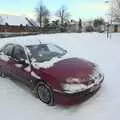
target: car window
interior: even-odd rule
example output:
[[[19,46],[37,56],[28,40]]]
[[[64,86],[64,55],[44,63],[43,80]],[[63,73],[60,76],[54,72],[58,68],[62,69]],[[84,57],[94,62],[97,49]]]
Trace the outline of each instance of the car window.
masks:
[[[4,47],[6,48],[3,49],[3,53],[8,56],[12,56],[12,53],[14,45],[10,44]]]
[[[28,52],[30,56],[30,59],[31,57],[34,61],[41,62],[48,61],[55,57],[61,57],[66,54],[66,51],[59,47],[59,46],[51,44],[37,44],[39,45],[34,45],[26,46],[28,50]]]
[[[22,59],[26,60],[27,58],[26,54],[25,53],[24,48],[20,46],[15,46],[13,53],[13,58],[17,60],[21,60]]]
[[[63,54],[63,49],[57,46],[58,45],[47,44],[48,49],[52,52],[57,52],[55,53]]]
[[[39,46],[39,52],[43,54],[50,52],[48,47],[46,46],[48,45],[43,45],[45,44]]]

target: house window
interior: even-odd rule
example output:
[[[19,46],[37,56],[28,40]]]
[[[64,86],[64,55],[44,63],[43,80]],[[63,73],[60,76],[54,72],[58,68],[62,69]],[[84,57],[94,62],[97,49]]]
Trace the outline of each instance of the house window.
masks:
[[[118,25],[115,25],[114,28],[114,32],[118,32]]]

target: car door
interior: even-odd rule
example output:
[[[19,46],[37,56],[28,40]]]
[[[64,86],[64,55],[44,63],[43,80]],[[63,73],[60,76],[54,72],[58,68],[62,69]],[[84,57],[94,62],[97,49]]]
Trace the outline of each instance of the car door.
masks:
[[[18,45],[17,45],[14,47],[12,59],[13,63],[12,70],[11,70],[13,74],[13,76],[20,80],[24,81],[25,83],[29,83],[30,80],[31,66],[29,62],[29,60],[26,53],[24,48],[22,46]]]
[[[12,54],[14,46],[13,44],[8,44],[5,46],[4,47],[0,52],[0,70],[4,71],[6,75],[10,75],[11,73],[11,72],[12,58],[11,60],[12,56]]]

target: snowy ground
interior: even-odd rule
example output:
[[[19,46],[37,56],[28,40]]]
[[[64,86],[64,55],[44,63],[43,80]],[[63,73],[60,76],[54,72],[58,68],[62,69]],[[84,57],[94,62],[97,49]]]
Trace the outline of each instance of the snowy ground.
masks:
[[[31,37],[18,37],[10,39],[11,38],[1,39],[0,40],[0,46],[10,41],[14,41],[19,40],[19,42],[23,42],[23,40],[33,38],[46,39],[50,42],[52,42],[62,46],[62,47],[66,49],[72,54],[75,56],[77,56],[90,60],[99,64],[102,70],[105,75],[105,78],[103,86],[97,93],[96,95],[95,95],[85,102],[77,106],[74,106],[67,108],[57,106],[53,107],[50,107],[42,103],[36,98],[32,95],[31,91],[26,87],[7,78],[3,79],[4,78],[0,78],[0,120],[55,120],[57,119],[62,120],[107,120],[105,119],[112,120],[119,120],[120,118],[119,107],[120,109],[120,57],[119,53],[120,49],[120,34],[114,34],[112,35],[112,39],[108,40],[107,41],[106,36],[103,32],[103,34],[93,33],[84,33],[80,34],[64,34],[44,35],[40,35],[35,37],[29,36]]]

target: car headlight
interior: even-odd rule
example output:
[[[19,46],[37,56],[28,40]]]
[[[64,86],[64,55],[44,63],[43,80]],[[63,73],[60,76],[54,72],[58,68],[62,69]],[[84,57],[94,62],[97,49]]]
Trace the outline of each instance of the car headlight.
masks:
[[[99,65],[96,65],[95,69],[92,75],[90,75],[91,79],[96,80],[102,79],[101,78],[105,75],[101,72],[101,68],[97,66]]]
[[[74,93],[83,91],[87,89],[87,86],[83,84],[64,84],[62,85],[64,92],[69,93]]]

